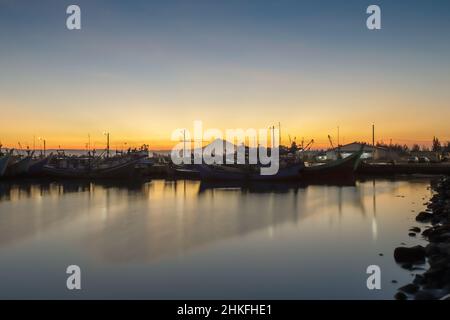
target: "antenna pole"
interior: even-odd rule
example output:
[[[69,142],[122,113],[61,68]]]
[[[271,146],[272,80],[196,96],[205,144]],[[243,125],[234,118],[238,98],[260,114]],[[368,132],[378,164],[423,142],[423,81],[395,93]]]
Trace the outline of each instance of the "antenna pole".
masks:
[[[338,125],[337,128],[337,144],[339,148],[340,142],[340,129]]]
[[[110,151],[110,135],[108,131],[107,136],[107,156],[109,159]]]
[[[373,123],[372,128],[372,146],[375,147],[375,142],[374,144],[375,138],[374,140],[375,132],[375,127]]]

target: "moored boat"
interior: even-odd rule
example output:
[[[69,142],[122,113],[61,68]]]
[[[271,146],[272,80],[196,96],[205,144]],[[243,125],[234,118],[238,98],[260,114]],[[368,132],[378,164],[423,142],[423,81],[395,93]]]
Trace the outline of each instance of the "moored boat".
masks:
[[[198,170],[201,180],[216,180],[220,181],[229,180],[244,180],[248,179],[249,175],[249,171],[238,168],[220,165],[215,165],[199,164],[194,166]]]
[[[109,161],[102,161],[90,159],[67,159],[51,164],[43,165],[43,172],[48,176],[59,178],[92,179],[90,178],[99,179],[113,179],[132,178],[138,176],[140,172],[136,168],[142,158],[141,156],[134,157],[122,157],[117,159],[113,159]]]
[[[304,168],[304,164],[302,163],[291,163],[293,164],[288,164],[281,166],[278,170],[276,174],[272,175],[262,175],[258,172],[251,173],[250,180],[260,181],[287,180],[297,180],[300,173]]]
[[[287,164],[283,164],[274,175],[262,175],[260,172],[261,167],[257,165],[228,166],[226,165],[210,165],[202,164],[196,166],[202,180],[231,181],[243,181],[247,180],[252,181],[262,181],[285,180],[294,180],[298,178],[299,174],[303,168],[303,163],[291,163]]]
[[[12,152],[0,155],[0,177],[2,177],[5,173],[7,167],[9,163],[11,157],[11,153]]]
[[[32,158],[34,152],[31,152],[31,153],[27,155],[22,157],[18,157],[12,161],[10,161],[7,167],[4,175],[8,177],[13,177],[22,176],[26,174],[31,164]]]
[[[361,157],[363,153],[363,148],[361,148],[360,151],[354,153],[346,157],[323,164],[319,165],[307,166],[302,171],[300,175],[300,179],[305,180],[312,180],[319,179],[334,180],[338,179],[347,178],[353,176],[358,168],[361,162]]]
[[[32,159],[31,163],[28,169],[27,175],[32,176],[38,176],[43,174],[44,172],[44,166],[48,164],[51,160],[53,158],[53,154],[50,154],[50,155],[46,157],[42,157],[34,159]]]

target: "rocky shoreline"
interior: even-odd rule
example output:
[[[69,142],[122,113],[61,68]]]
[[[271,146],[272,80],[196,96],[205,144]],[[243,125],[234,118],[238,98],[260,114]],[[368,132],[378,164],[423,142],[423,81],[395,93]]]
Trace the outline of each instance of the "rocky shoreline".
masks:
[[[430,243],[425,247],[420,245],[412,247],[397,247],[394,251],[394,260],[406,269],[412,270],[418,265],[422,265],[428,261],[429,268],[422,275],[417,274],[412,283],[406,285],[398,289],[394,299],[403,300],[410,299],[421,300],[450,299],[450,177],[447,176],[431,183],[434,194],[427,204],[427,209],[419,213],[416,217],[416,222],[428,224],[423,231],[418,227],[412,227],[409,231],[411,236],[421,232],[421,235]]]

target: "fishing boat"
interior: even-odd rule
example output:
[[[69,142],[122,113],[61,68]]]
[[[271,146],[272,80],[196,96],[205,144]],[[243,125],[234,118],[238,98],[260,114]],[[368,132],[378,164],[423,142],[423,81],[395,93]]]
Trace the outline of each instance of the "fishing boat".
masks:
[[[261,175],[260,171],[261,167],[257,165],[242,165],[238,166],[216,165],[205,165],[207,164],[196,165],[196,169],[198,170],[202,180],[230,181],[243,181],[247,180],[252,181],[292,180],[297,179],[301,170],[303,169],[303,163],[292,163],[290,164],[285,164],[281,166],[276,174],[272,175]]]
[[[10,152],[6,153],[1,153],[1,150],[0,153],[0,177],[2,177],[5,173],[9,163],[11,157],[12,149]]]
[[[245,180],[249,177],[249,172],[241,168],[237,168],[228,166],[220,165],[215,165],[199,164],[194,166],[198,170],[201,180],[216,180],[220,181],[229,180]]]
[[[361,157],[363,153],[363,147],[357,152],[352,154],[344,158],[339,159],[326,163],[318,165],[306,166],[305,167],[300,174],[300,180],[313,180],[320,179],[333,180],[345,178],[349,177],[354,175],[359,166],[361,162]]]
[[[31,164],[32,159],[34,152],[35,151],[33,151],[24,156],[19,156],[11,161],[9,163],[7,167],[4,175],[9,177],[13,177],[22,176],[26,174]]]
[[[59,178],[93,179],[113,179],[132,178],[137,176],[139,172],[136,167],[144,156],[134,156],[132,157],[118,157],[115,159],[103,159],[77,158],[60,159],[48,165],[44,165],[43,169],[44,173],[48,176]]]
[[[299,174],[304,168],[304,163],[303,162],[299,163],[296,163],[281,165],[277,173],[273,175],[262,175],[258,172],[252,172],[250,176],[250,180],[255,181],[270,181],[275,180],[279,181],[281,180],[285,181],[286,180],[294,180],[298,179]]]
[[[44,166],[46,166],[50,162],[54,155],[50,154],[49,156],[45,157],[41,157],[33,159],[32,160],[30,165],[28,169],[27,175],[32,176],[38,176],[43,174],[44,172]]]

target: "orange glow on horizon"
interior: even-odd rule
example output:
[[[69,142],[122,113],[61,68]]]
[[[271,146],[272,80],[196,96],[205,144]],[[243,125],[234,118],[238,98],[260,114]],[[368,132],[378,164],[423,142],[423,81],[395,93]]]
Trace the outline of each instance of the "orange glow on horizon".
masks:
[[[138,148],[145,144],[148,145],[150,150],[155,151],[168,151],[182,141],[172,141],[169,139],[144,139],[128,140],[118,137],[110,140],[110,150],[126,150],[129,148]],[[56,149],[69,150],[88,150],[88,142],[82,143],[74,141],[71,139],[64,140],[59,137],[51,137],[46,139],[46,150]],[[375,142],[379,142],[406,145],[410,147],[415,144],[431,147],[433,135],[428,139],[395,139],[387,137],[376,137]],[[311,139],[315,139],[311,148],[312,150],[327,149],[331,147],[326,134],[321,134],[320,138],[316,138],[312,135],[305,135],[304,140],[304,145],[307,145]],[[367,136],[359,138],[356,136],[348,136],[341,136],[338,144],[343,145],[357,141],[371,144],[371,137]],[[30,138],[29,141],[20,143],[23,149],[30,148],[28,149],[43,150],[43,142],[36,139],[35,144],[30,143]],[[91,142],[90,149],[102,150],[106,149],[106,141],[100,141],[97,139]],[[1,142],[3,148],[9,148],[20,149],[18,142],[5,140]],[[282,137],[281,144],[287,146],[291,144],[287,135]],[[288,134],[291,136],[291,141],[296,137],[296,142],[299,147],[301,145],[302,139],[297,136]],[[442,144],[450,140],[448,137],[439,137]],[[333,134],[332,139],[334,146],[337,146],[337,138]],[[204,141],[202,145],[204,146],[215,139],[208,141]]]

